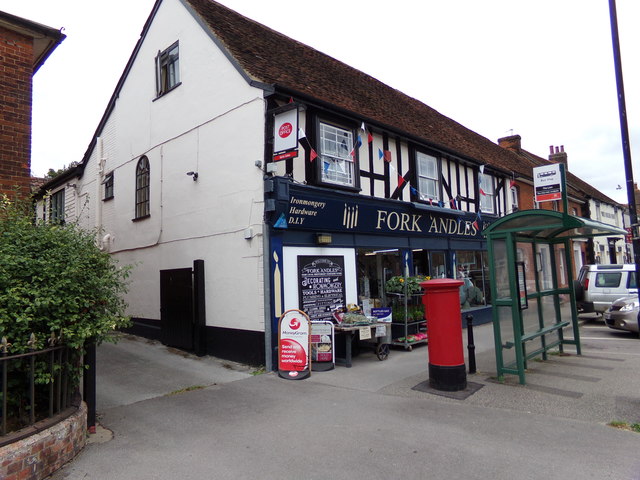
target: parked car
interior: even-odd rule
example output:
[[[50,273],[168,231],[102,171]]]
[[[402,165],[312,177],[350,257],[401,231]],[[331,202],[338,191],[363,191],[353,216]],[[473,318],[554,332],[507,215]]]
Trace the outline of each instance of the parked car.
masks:
[[[637,284],[635,276],[635,264],[617,264],[615,265],[584,265],[581,269],[577,279],[574,283],[578,311],[582,313],[589,313],[593,312],[604,313],[617,298],[630,296],[637,293]]]
[[[638,321],[638,316],[640,312],[640,302],[637,295],[620,298],[614,301],[610,308],[604,313],[604,319],[607,326],[613,329],[620,330],[624,330],[638,333],[640,331]]]

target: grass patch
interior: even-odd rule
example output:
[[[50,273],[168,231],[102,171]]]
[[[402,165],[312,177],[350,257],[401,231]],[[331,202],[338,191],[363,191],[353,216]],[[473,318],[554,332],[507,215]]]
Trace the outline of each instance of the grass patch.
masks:
[[[256,376],[259,375],[266,373],[266,371],[265,366],[261,366],[255,369],[250,372],[252,376]]]
[[[205,386],[201,385],[194,385],[192,386],[186,387],[181,389],[175,390],[166,394],[165,396],[169,396],[176,395],[192,391],[199,390],[206,388]]]
[[[640,433],[640,423],[636,423],[630,424],[628,422],[622,421],[612,421],[607,424],[607,425],[611,427],[629,431],[634,431],[632,432]]]

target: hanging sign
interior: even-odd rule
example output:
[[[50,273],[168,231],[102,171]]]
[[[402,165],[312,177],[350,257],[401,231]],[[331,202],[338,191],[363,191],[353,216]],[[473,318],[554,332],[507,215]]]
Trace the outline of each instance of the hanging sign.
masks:
[[[276,161],[297,157],[298,155],[298,108],[290,108],[292,109],[274,115],[274,135],[273,160]]]
[[[535,199],[536,202],[540,202],[560,200],[562,199],[563,184],[562,186],[561,164],[553,164],[534,168],[533,168]]]
[[[311,359],[310,358],[310,342],[311,324],[307,315],[302,311],[293,309],[284,312],[279,321],[278,332],[278,373],[281,378],[300,380],[310,376]]]
[[[335,364],[334,329],[333,323],[329,321],[315,321],[311,323],[311,353],[312,371],[325,371],[333,369]]]

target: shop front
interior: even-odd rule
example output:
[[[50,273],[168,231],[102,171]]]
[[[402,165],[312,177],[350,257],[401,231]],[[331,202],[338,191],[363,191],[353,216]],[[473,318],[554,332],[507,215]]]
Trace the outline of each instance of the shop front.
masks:
[[[462,320],[471,313],[476,324],[491,321],[489,275],[486,242],[481,235],[482,229],[489,225],[488,219],[478,220],[477,214],[425,204],[380,199],[299,184],[283,177],[268,179],[267,222],[269,226],[272,326],[274,333],[280,314],[289,309],[305,310],[312,321],[335,321],[335,311],[356,309],[366,316],[377,315],[390,323],[392,344],[411,349],[413,344],[427,341],[419,282],[431,278],[456,278],[465,281],[460,290]]]

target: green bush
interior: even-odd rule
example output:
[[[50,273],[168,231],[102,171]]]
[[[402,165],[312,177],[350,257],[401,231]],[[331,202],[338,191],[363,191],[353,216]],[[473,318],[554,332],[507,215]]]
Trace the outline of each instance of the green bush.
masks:
[[[9,354],[28,352],[30,334],[35,334],[35,349],[47,348],[47,338],[53,334],[69,347],[81,350],[86,340],[94,341],[99,344],[115,329],[128,325],[129,321],[124,314],[126,306],[122,298],[127,289],[127,278],[131,267],[119,267],[109,254],[100,250],[95,241],[97,232],[82,231],[76,224],[51,224],[33,221],[32,207],[10,202],[5,195],[0,200],[0,337],[5,337],[12,344]]]

